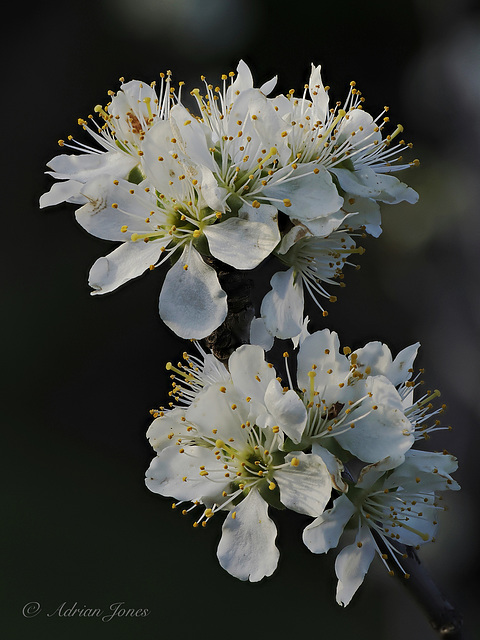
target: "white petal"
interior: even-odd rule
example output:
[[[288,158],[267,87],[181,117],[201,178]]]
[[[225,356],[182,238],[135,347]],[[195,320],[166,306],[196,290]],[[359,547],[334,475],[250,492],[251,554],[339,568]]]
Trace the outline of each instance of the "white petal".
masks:
[[[121,245],[108,255],[97,260],[90,269],[88,284],[93,288],[92,295],[108,293],[134,278],[139,276],[156,263],[161,253],[161,242],[127,242]]]
[[[362,525],[355,539],[355,543],[344,548],[336,558],[335,568],[338,581],[336,597],[337,603],[344,606],[348,605],[355,593],[362,583],[375,554],[375,547],[371,532],[367,526]]]
[[[218,495],[224,485],[211,481],[205,476],[200,475],[200,467],[214,468],[219,467],[218,477],[222,476],[221,467],[212,450],[196,446],[185,446],[182,454],[178,446],[173,445],[160,451],[154,459],[146,473],[146,485],[151,491],[167,497],[173,497],[179,500],[189,500],[193,501]]]
[[[322,459],[326,465],[331,477],[332,484],[338,491],[345,492],[348,490],[348,485],[343,479],[342,474],[344,467],[343,463],[333,454],[325,448],[313,441],[312,448],[312,452],[322,458]]]
[[[333,507],[327,510],[306,527],[303,533],[303,540],[308,549],[316,554],[325,553],[330,549],[336,547],[346,525],[356,511],[356,507],[353,504],[345,495],[342,495],[334,501]]]
[[[138,164],[138,159],[121,152],[111,151],[110,152],[73,155],[63,154],[55,157],[47,164],[53,171],[53,175],[58,179],[73,179],[78,181],[84,183],[100,175],[105,174],[119,178],[126,178],[133,167]]]
[[[313,368],[315,373],[314,382],[314,388],[321,394],[321,398],[325,400],[328,406],[339,400],[341,390],[338,385],[345,382],[350,370],[350,365],[348,360],[344,355],[339,353],[340,345],[337,333],[326,329],[314,333],[304,339],[301,345],[297,360],[297,379],[299,388],[308,390],[310,386],[310,378],[309,373]]]
[[[259,89],[264,95],[268,96],[275,87],[277,83],[277,76],[275,76],[263,84]]]
[[[248,434],[246,429],[240,426],[245,423],[248,418],[248,410],[244,405],[248,405],[237,392],[231,383],[224,384],[218,383],[208,387],[195,399],[187,410],[185,415],[188,422],[195,425],[196,433],[205,437],[213,439],[213,437],[226,441],[233,441],[236,449],[241,450],[245,447]],[[232,409],[233,404],[236,408]]]
[[[275,378],[270,381],[265,394],[265,404],[274,421],[291,440],[295,443],[299,443],[306,423],[307,415],[305,405],[295,391],[291,389],[284,393],[278,380]]]
[[[314,120],[320,120],[321,122],[325,122],[327,114],[329,99],[328,94],[325,90],[321,77],[321,67],[319,64],[316,68],[312,63],[311,75],[309,81],[309,89],[313,104]]]
[[[204,233],[208,240],[210,250],[214,257],[238,269],[252,269],[259,265],[272,251],[278,242],[279,238],[279,229],[259,222],[249,221],[238,218],[229,218],[225,222],[205,227]]]
[[[189,173],[192,179],[197,179],[198,183],[197,187],[201,194],[205,202],[213,211],[225,212],[225,203],[229,194],[227,190],[219,185],[212,171],[206,166],[199,165],[194,168],[189,167]]]
[[[196,164],[202,165],[213,171],[216,165],[209,150],[209,145],[207,135],[208,131],[206,127],[189,113],[187,109],[181,104],[177,104],[170,110],[170,116],[173,135],[179,138],[180,149]]]
[[[259,317],[252,320],[250,327],[250,344],[255,345],[262,347],[265,351],[269,351],[273,347],[274,341],[274,337],[266,330],[265,322],[263,318]]]
[[[453,455],[434,452],[417,450],[412,449],[405,454],[405,462],[400,466],[398,466],[389,478],[389,483],[401,484],[405,488],[409,488],[413,491],[426,491],[459,490],[461,486],[449,475],[457,469],[458,465],[457,459]]]
[[[344,211],[349,212],[345,219],[348,221],[347,226],[353,228],[365,227],[365,231],[374,237],[378,237],[382,234],[381,221],[381,216],[380,207],[374,199],[370,198],[364,198],[347,193],[344,197]]]
[[[405,348],[399,352],[389,368],[385,373],[386,377],[396,386],[410,379],[412,374],[411,370],[419,348],[421,344],[418,342]]]
[[[229,104],[233,103],[239,94],[248,89],[253,88],[253,78],[250,70],[247,64],[242,60],[240,60],[237,66],[237,75],[233,83],[227,88],[226,97],[226,103]]]
[[[49,191],[40,197],[40,208],[56,205],[62,202],[69,201],[74,198],[79,196],[83,203],[85,202],[85,198],[80,196],[80,189],[83,187],[83,183],[73,180],[67,180],[62,182],[54,183]]]
[[[293,267],[285,271],[275,273],[272,277],[270,282],[272,289],[264,298],[261,305],[261,315],[264,319],[267,330],[271,335],[284,339],[295,337],[302,331],[303,325],[303,311],[304,301],[303,286],[301,281],[295,281]]]
[[[188,339],[201,339],[213,332],[224,320],[227,314],[227,298],[219,283],[216,271],[204,262],[199,253],[192,247],[186,247],[180,258],[169,270],[165,279],[160,296],[159,303],[160,316],[167,325],[179,336]]]
[[[85,205],[78,209],[75,214],[77,221],[86,231],[99,238],[124,242],[130,238],[133,233],[142,234],[152,232],[152,226],[144,221],[155,206],[152,194],[147,193],[141,185],[135,185],[124,180],[113,180],[112,176],[101,175],[82,186],[81,193],[88,201]],[[128,226],[127,233],[121,230]]]
[[[300,166],[292,172],[296,179],[288,182],[277,182],[271,186],[267,186],[264,190],[265,196],[281,200],[275,204],[292,219],[297,219],[304,222],[339,212],[343,204],[343,198],[339,195],[336,187],[328,171],[320,165],[314,167],[320,171],[315,174],[310,166]],[[286,167],[275,175],[276,180],[283,173],[287,174],[291,167]],[[287,207],[283,202],[284,198],[292,203]]]
[[[397,456],[389,456],[381,460],[376,463],[365,466],[361,471],[357,480],[356,487],[363,489],[370,489],[380,477],[381,477],[388,471],[397,467],[403,463],[405,459],[405,454],[401,454]]]
[[[250,397],[254,400],[263,404],[266,391],[269,384],[276,376],[274,367],[269,367],[265,360],[265,354],[262,348],[258,346],[245,344],[236,349],[229,358],[228,367],[235,387],[243,397]]]
[[[404,414],[402,401],[395,387],[383,376],[368,377],[365,383],[365,392],[373,394],[349,413],[348,424],[355,424],[355,428],[350,428],[336,437],[340,445],[365,462],[375,463],[389,456],[395,458],[403,454],[410,449],[414,441],[411,424]],[[366,412],[369,412],[367,416],[362,418]],[[374,405],[378,409],[373,409]]]
[[[279,552],[275,545],[276,531],[275,525],[268,515],[268,508],[266,503],[254,488],[243,501],[236,507],[235,518],[228,514],[222,528],[222,537],[217,550],[217,556],[222,567],[233,576],[244,581],[256,582],[273,573],[277,567]]]
[[[332,485],[326,465],[319,456],[312,454],[306,454],[300,451],[293,451],[286,456],[285,463],[290,466],[284,466],[276,472],[274,477],[280,488],[280,501],[288,508],[300,513],[316,517],[322,513],[331,496]],[[296,466],[289,464],[294,458],[298,462]]]
[[[347,193],[366,198],[371,198],[392,204],[404,201],[414,204],[418,199],[418,194],[412,189],[393,176],[376,173],[371,167],[363,166],[357,170],[351,172],[347,169],[338,169],[334,168],[330,171],[337,176],[340,185]]]
[[[166,413],[161,417],[156,418],[151,424],[147,431],[146,436],[151,446],[157,451],[159,451],[176,442],[172,439],[187,435],[187,426],[184,421],[185,413],[185,409],[176,407],[173,410]]]

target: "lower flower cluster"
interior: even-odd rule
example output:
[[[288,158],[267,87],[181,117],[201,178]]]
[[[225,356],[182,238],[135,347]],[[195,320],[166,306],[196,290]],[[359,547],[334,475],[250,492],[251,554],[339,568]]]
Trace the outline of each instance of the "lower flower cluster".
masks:
[[[337,334],[326,329],[312,334],[303,331],[296,361],[296,377],[291,375],[288,352],[284,354],[286,380],[282,380],[260,346],[246,344],[236,349],[225,366],[200,348],[200,358],[183,353],[184,362],[166,364],[173,378],[170,405],[152,411],[154,419],[146,435],[157,454],[146,473],[146,486],[153,492],[175,499],[173,506],[194,518],[193,527],[204,526],[218,512],[225,514],[217,556],[222,567],[237,578],[254,582],[274,573],[280,555],[275,543],[277,530],[268,509],[289,509],[313,518],[303,532],[303,543],[316,555],[341,546],[335,565],[338,581],[336,602],[346,606],[359,588],[374,556],[378,555],[390,573],[398,571],[409,577],[402,567],[402,544],[417,547],[435,539],[442,499],[437,492],[460,489],[450,475],[457,467],[456,459],[446,452],[431,452],[419,448],[434,430],[448,429],[439,418],[445,407],[433,405],[439,394],[436,390],[418,394],[423,383],[412,367],[420,344],[411,345],[394,357],[386,345],[375,341],[353,352],[346,346],[341,352]]]

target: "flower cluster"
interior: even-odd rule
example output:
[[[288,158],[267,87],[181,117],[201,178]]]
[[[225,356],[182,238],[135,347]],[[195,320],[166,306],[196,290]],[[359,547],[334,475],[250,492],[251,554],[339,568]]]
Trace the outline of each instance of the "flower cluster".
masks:
[[[402,139],[403,126],[390,127],[387,107],[375,118],[364,110],[364,98],[353,81],[343,102],[331,103],[318,66],[313,66],[302,94],[273,95],[276,77],[256,89],[249,67],[243,61],[215,87],[202,77],[203,89],[193,88],[184,101],[183,83],[173,86],[171,72],[161,75],[160,85],[121,80],[121,88],[78,125],[94,139],[91,146],[70,136],[59,145],[76,153],[56,156],[48,165],[56,182],[40,201],[42,208],[65,202],[77,204],[76,219],[90,234],[120,244],[92,265],[88,280],[96,295],[110,292],[147,271],[168,266],[159,298],[159,313],[165,324],[180,337],[195,341],[201,356],[183,355],[184,362],[166,364],[172,379],[169,406],[156,409],[147,436],[156,454],[147,472],[146,485],[151,491],[176,500],[172,505],[186,515],[194,514],[194,527],[205,526],[217,513],[225,514],[217,555],[222,568],[241,580],[258,581],[276,571],[279,556],[272,510],[289,509],[312,519],[303,531],[303,544],[316,555],[342,545],[336,560],[337,603],[347,605],[361,584],[376,553],[391,573],[399,571],[408,577],[402,563],[403,545],[417,547],[435,538],[441,502],[438,492],[460,488],[450,475],[458,467],[453,455],[421,449],[434,431],[449,428],[440,421],[445,406],[435,406],[438,390],[421,393],[421,370],[415,375],[414,362],[420,344],[411,345],[393,357],[387,345],[374,341],[355,351],[341,347],[337,334],[327,329],[310,334],[304,308],[305,292],[312,297],[324,318],[323,299],[335,302],[331,288],[343,285],[343,267],[364,251],[357,238],[381,235],[381,203],[417,202],[418,193],[392,175],[419,162],[402,160],[403,149],[412,147]],[[220,362],[196,341],[206,338],[210,346],[224,330],[233,333],[229,277],[261,266],[270,256],[277,259],[269,290],[256,307],[260,315],[250,323],[250,343],[241,345]],[[291,340],[298,356],[291,370],[288,353],[284,352],[284,381],[266,355],[276,340]]]
[[[240,580],[257,581],[275,571],[280,553],[275,545],[276,529],[267,508],[287,508],[313,518],[303,533],[304,544],[314,553],[323,553],[337,546],[345,528],[353,528],[356,540],[342,549],[336,561],[338,603],[347,605],[360,585],[376,551],[390,572],[398,569],[405,575],[396,541],[416,547],[434,539],[440,506],[436,491],[460,488],[449,474],[456,469],[456,459],[449,454],[428,452],[415,447],[415,441],[430,437],[430,432],[445,428],[435,416],[443,411],[443,406],[435,409],[432,402],[440,393],[434,390],[413,398],[422,383],[412,372],[419,343],[402,350],[393,360],[389,347],[377,341],[353,352],[345,347],[342,354],[337,334],[326,329],[303,337],[298,351],[296,381],[292,379],[285,352],[286,386],[266,359],[262,347],[243,344],[231,355],[227,367],[202,351],[202,359],[184,354],[185,363],[167,364],[173,379],[170,407],[154,410],[155,418],[146,435],[157,454],[147,472],[146,485],[156,493],[174,498],[184,514],[196,512],[195,526],[204,525],[219,511],[227,512],[217,553],[221,566]]]
[[[418,163],[402,161],[402,150],[408,146],[400,136],[403,126],[390,127],[386,109],[375,118],[363,110],[363,97],[352,81],[344,103],[329,104],[328,88],[323,85],[319,67],[312,66],[309,81],[300,97],[293,92],[269,98],[276,84],[276,77],[255,89],[250,69],[241,60],[235,74],[223,75],[220,86],[215,87],[202,78],[204,89],[195,88],[190,92],[194,105],[190,110],[182,102],[182,83],[173,88],[171,73],[161,74],[160,88],[137,81],[123,82],[106,106],[97,105],[87,120],[81,118],[78,123],[94,139],[95,147],[77,141],[71,136],[59,142],[62,147],[73,148],[76,153],[59,155],[49,162],[50,174],[59,181],[41,199],[42,208],[66,201],[81,205],[75,216],[82,227],[95,236],[120,243],[108,256],[99,258],[91,268],[89,282],[95,294],[109,293],[133,278],[167,263],[169,267],[159,298],[159,314],[167,325],[182,338],[202,339],[210,334],[224,321],[227,313],[227,300],[212,264],[212,258],[238,270],[252,270],[270,256],[277,256],[279,269],[260,308],[264,334],[282,339],[298,337],[303,325],[304,289],[309,293],[326,316],[321,299],[336,300],[323,285],[342,285],[342,270],[351,255],[364,252],[354,238],[366,233],[376,237],[381,233],[380,203],[416,202],[418,194],[391,174]]]

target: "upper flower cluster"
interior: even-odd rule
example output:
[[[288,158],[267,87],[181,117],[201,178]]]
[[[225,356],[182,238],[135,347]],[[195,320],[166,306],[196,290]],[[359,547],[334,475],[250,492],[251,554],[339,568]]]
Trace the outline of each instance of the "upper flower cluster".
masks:
[[[335,563],[338,579],[337,602],[347,605],[360,585],[376,551],[390,572],[396,567],[403,571],[396,542],[417,546],[434,538],[440,506],[436,491],[460,488],[449,474],[456,469],[456,460],[447,453],[431,453],[414,448],[416,440],[443,426],[434,418],[443,408],[434,409],[432,401],[439,393],[430,391],[413,400],[420,382],[412,369],[419,343],[406,348],[394,358],[386,345],[375,341],[353,352],[348,347],[341,351],[337,334],[326,330],[302,337],[297,359],[296,382],[292,377],[285,352],[286,386],[270,363],[266,362],[262,347],[244,344],[231,355],[227,367],[203,352],[201,359],[184,354],[185,364],[166,365],[172,372],[171,406],[153,411],[155,419],[146,435],[157,454],[147,472],[146,484],[153,492],[176,498],[175,507],[188,503],[181,512],[198,511],[194,526],[203,525],[219,510],[227,513],[217,554],[222,567],[239,579],[257,581],[274,572],[280,554],[275,544],[276,528],[268,513],[268,508],[287,508],[314,518],[302,534],[305,544],[313,553],[323,553],[336,546],[347,524],[356,532],[355,544],[344,547]]]
[[[97,148],[76,141],[71,137],[60,146],[73,148],[77,154],[56,156],[49,164],[51,175],[59,181],[41,199],[41,207],[67,201],[82,205],[76,212],[77,221],[94,236],[122,243],[111,254],[96,261],[90,272],[89,282],[95,293],[108,293],[133,278],[168,261],[170,265],[159,300],[160,317],[181,337],[201,339],[222,324],[227,312],[227,300],[211,262],[212,257],[238,270],[253,269],[273,254],[289,269],[275,274],[261,310],[265,330],[271,337],[289,338],[299,335],[303,322],[303,289],[309,291],[323,311],[319,298],[334,300],[321,283],[341,284],[342,269],[351,254],[363,252],[353,238],[365,232],[377,237],[381,232],[379,203],[416,202],[418,194],[391,174],[417,162],[403,163],[401,153],[405,146],[400,125],[387,134],[389,120],[385,110],[375,119],[363,109],[363,96],[352,82],[345,103],[329,106],[328,88],[321,82],[320,67],[312,66],[311,76],[300,98],[293,93],[269,97],[277,82],[275,78],[256,89],[248,66],[240,61],[236,74],[223,75],[221,85],[214,87],[203,78],[204,88],[190,91],[199,112],[195,114],[181,103],[181,84],[177,92],[171,84],[171,73],[162,74],[160,88],[135,81],[124,83],[106,106],[95,106],[95,115],[78,122],[95,140]]]

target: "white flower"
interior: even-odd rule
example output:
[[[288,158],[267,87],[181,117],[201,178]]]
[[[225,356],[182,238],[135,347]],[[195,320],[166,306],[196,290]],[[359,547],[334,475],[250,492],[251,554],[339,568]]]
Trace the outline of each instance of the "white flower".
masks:
[[[344,547],[336,559],[335,568],[338,580],[337,593],[337,603],[347,606],[362,582],[376,552],[392,575],[397,567],[405,577],[409,577],[402,567],[401,553],[395,545],[395,541],[417,548],[428,541],[434,541],[438,524],[437,515],[441,508],[436,492],[449,489],[458,490],[460,486],[449,476],[457,467],[456,459],[452,455],[414,450],[405,453],[405,462],[390,472],[392,462],[388,459],[364,468],[355,486],[335,500],[334,505],[305,528],[303,535],[304,544],[314,553],[324,553],[338,544],[345,527],[349,522],[356,532],[355,542]]]
[[[76,212],[77,221],[96,237],[124,242],[107,256],[99,259],[91,269],[89,282],[97,294],[110,292],[145,271],[159,266],[173,256],[176,261],[169,269],[160,295],[159,306],[160,315],[166,324],[181,337],[199,339],[208,335],[222,323],[227,313],[226,295],[221,288],[215,270],[203,260],[202,254],[210,255],[238,269],[250,269],[258,265],[274,248],[280,237],[274,208],[265,205],[253,220],[250,211],[241,208],[236,216],[222,220],[221,206],[216,187],[208,184],[209,169],[203,167],[201,181],[196,179],[200,170],[191,167],[180,152],[170,121],[159,121],[144,137],[142,144],[142,171],[148,178],[138,185],[106,175],[92,180],[80,191],[88,202]]]
[[[324,227],[328,223],[332,230],[340,225],[346,215],[340,211],[344,199],[339,195],[330,175],[324,167],[307,164],[299,165],[289,143],[290,124],[286,123],[278,112],[275,102],[266,97],[275,84],[271,81],[259,89],[254,88],[250,72],[244,62],[239,63],[237,80],[227,87],[227,76],[223,77],[223,87],[214,87],[205,81],[206,95],[202,96],[199,89],[192,90],[201,112],[202,125],[183,130],[182,124],[186,116],[183,107],[177,106],[172,109],[171,116],[177,125],[180,147],[194,164],[207,167],[213,174],[223,194],[223,202],[226,210],[235,211],[241,206],[253,209],[253,213],[263,205],[270,205],[307,225]]]
[[[297,359],[297,387],[307,410],[307,420],[301,439],[301,449],[309,445],[320,446],[336,451],[339,446],[365,463],[375,463],[387,457],[400,463],[404,454],[410,449],[414,441],[414,429],[405,414],[402,398],[394,385],[385,375],[371,375],[357,369],[357,356],[347,347],[341,355],[337,333],[325,329],[305,337],[301,344]],[[290,387],[292,382],[288,371]]]
[[[275,255],[285,264],[290,266],[289,270],[275,273],[271,280],[272,289],[263,299],[260,312],[265,324],[266,331],[272,336],[282,339],[293,338],[301,332],[303,324],[304,298],[304,289],[308,292],[325,317],[328,313],[318,299],[324,297],[334,303],[337,298],[326,290],[323,284],[344,287],[342,269],[351,254],[364,252],[362,247],[357,248],[352,238],[344,232],[337,231],[326,237],[315,237],[302,226],[296,225],[284,236],[281,243],[275,250]]]
[[[113,97],[107,106],[96,105],[95,112],[101,123],[91,114],[87,120],[79,119],[79,123],[85,131],[89,133],[100,148],[91,146],[75,140],[70,135],[67,141],[59,140],[60,147],[73,149],[79,153],[72,155],[63,154],[55,157],[48,164],[51,176],[61,181],[54,184],[49,192],[43,195],[40,200],[40,207],[50,206],[66,201],[76,203],[83,203],[87,200],[81,193],[82,186],[93,178],[106,174],[119,178],[125,178],[137,182],[143,178],[139,166],[142,142],[146,131],[158,120],[168,118],[172,97],[170,91],[171,75],[169,71],[166,76],[162,73],[159,96],[155,89],[155,82],[150,85],[135,80],[122,84],[118,93],[108,92]]]
[[[189,397],[186,408],[174,407],[169,411],[161,411],[149,429],[147,435],[157,454],[146,474],[146,485],[153,491],[176,499],[175,507],[185,503],[192,503],[183,509],[183,514],[195,509],[201,512],[193,526],[204,525],[218,510],[227,512],[217,553],[220,563],[229,573],[242,580],[257,581],[275,571],[279,554],[275,544],[276,528],[268,514],[268,506],[285,507],[314,517],[322,513],[331,495],[332,484],[326,464],[320,456],[300,451],[283,452],[281,448],[286,432],[292,438],[298,438],[305,422],[305,408],[296,394],[278,390],[274,369],[265,362],[263,349],[245,344],[230,356],[228,379],[217,380],[218,371],[211,379],[202,378],[200,388]],[[178,369],[177,373],[188,381],[188,370]]]
[[[388,107],[375,119],[363,109],[363,98],[353,82],[343,106],[338,103],[328,110],[328,93],[321,80],[321,67],[312,65],[310,79],[302,98],[295,98],[292,91],[288,99],[284,96],[275,97],[274,103],[283,120],[291,125],[288,134],[289,145],[298,163],[320,165],[335,175],[346,201],[353,199],[355,207],[350,211],[364,218],[367,208],[373,216],[379,207],[362,202],[366,200],[395,203],[405,200],[414,204],[418,199],[418,194],[394,177],[387,174],[418,164],[418,160],[401,164],[401,153],[406,145],[404,140],[391,144],[403,130],[401,124],[383,138],[381,134],[390,121],[386,114]],[[310,98],[305,97],[308,91]]]
[[[414,401],[414,392],[424,384],[419,378],[423,372],[422,368],[413,378],[414,369],[413,364],[420,346],[418,342],[400,351],[393,360],[389,347],[379,342],[370,342],[364,347],[355,351],[351,357],[355,359],[356,372],[363,375],[385,375],[396,388],[402,400],[404,414],[409,420],[415,430],[415,439],[429,439],[429,433],[440,430],[449,430],[451,427],[441,425],[441,421],[437,418],[432,425],[427,424],[433,417],[444,412],[446,407],[445,405],[435,408],[432,402],[441,395],[439,390],[429,390]]]

